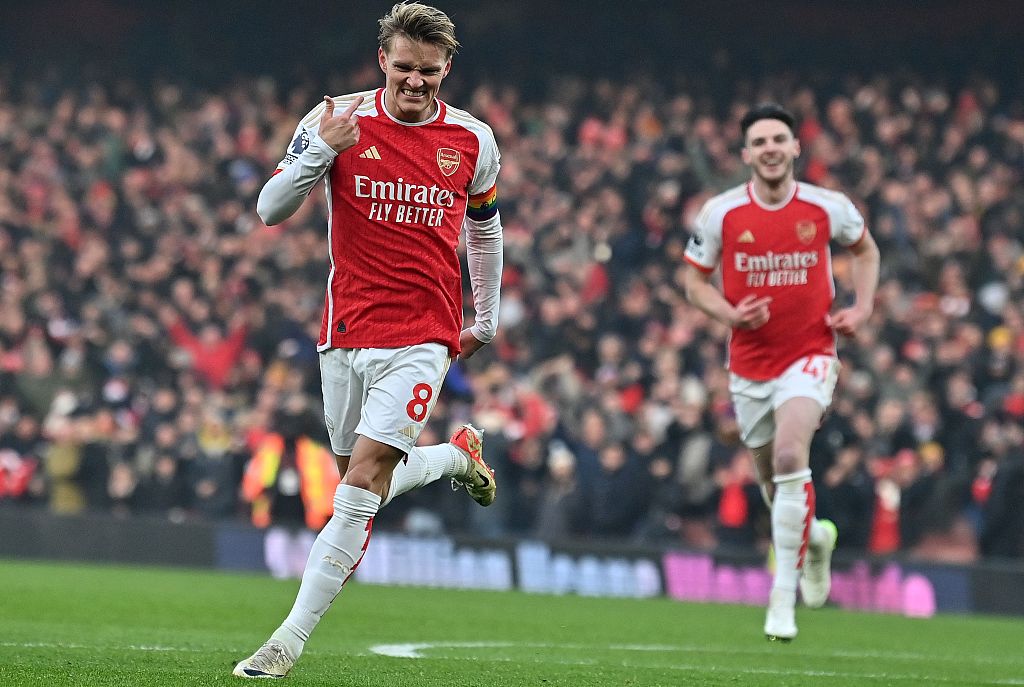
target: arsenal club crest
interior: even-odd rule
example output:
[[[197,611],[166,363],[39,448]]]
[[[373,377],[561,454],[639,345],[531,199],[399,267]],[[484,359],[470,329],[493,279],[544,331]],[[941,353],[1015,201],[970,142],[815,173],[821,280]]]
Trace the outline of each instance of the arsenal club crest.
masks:
[[[817,228],[815,222],[808,220],[802,220],[797,223],[795,228],[798,239],[805,244],[810,244],[814,239],[817,232]]]
[[[449,148],[441,148],[437,150],[437,162],[441,172],[446,176],[450,176],[456,172],[460,164],[461,158],[460,152]]]

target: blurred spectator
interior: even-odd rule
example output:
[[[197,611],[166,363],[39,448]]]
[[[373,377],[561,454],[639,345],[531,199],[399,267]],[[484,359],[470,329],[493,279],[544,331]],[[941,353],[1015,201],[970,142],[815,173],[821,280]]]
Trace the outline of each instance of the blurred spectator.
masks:
[[[196,371],[209,386],[216,389],[222,388],[241,356],[247,331],[244,321],[245,313],[238,312],[231,319],[226,336],[222,331],[222,327],[209,320],[202,323],[198,335],[194,333],[183,320],[170,308],[163,308],[161,312],[161,319],[167,329],[172,341],[188,354],[188,367]]]
[[[662,455],[656,455],[648,464],[647,494],[648,502],[645,515],[639,524],[634,535],[639,541],[671,544],[679,542],[682,537],[683,520],[680,515],[682,497],[679,483],[675,480],[672,462]]]
[[[536,519],[533,524],[533,535],[542,539],[563,540],[578,535],[586,530],[585,514],[583,510],[583,497],[575,472],[576,458],[563,442],[553,442],[550,447],[547,459],[548,475],[542,487]]]
[[[188,486],[183,475],[179,461],[171,452],[161,452],[156,455],[152,474],[137,487],[138,494],[135,501],[143,511],[166,518],[175,522],[181,522],[186,516],[185,506],[188,502]]]
[[[592,482],[587,486],[585,494],[590,535],[597,537],[611,537],[624,538],[632,535],[646,507],[648,496],[639,459],[620,442],[613,441],[606,444],[599,450],[599,469]]]
[[[842,549],[860,551],[867,549],[872,527],[872,506],[875,492],[873,480],[867,471],[860,446],[853,444],[840,448],[833,464],[825,470],[816,487],[817,499],[817,512],[823,517],[834,521],[842,535],[836,546]]]
[[[1013,456],[1009,456],[995,466],[995,470],[991,477],[991,493],[985,500],[980,538],[980,545],[983,554],[990,557],[1019,558],[1024,556],[1024,510],[1020,506],[1024,501],[1024,460],[1018,450]]]
[[[278,578],[301,577],[317,532],[323,528],[333,513],[334,491],[340,480],[333,452],[310,438],[312,421],[301,396],[292,396],[275,419],[272,431],[263,437],[247,465],[242,482],[242,498],[251,505],[251,518],[254,526],[268,529],[264,541],[264,559],[273,576]]]
[[[755,475],[752,457],[745,448],[738,448],[729,459],[716,469],[716,480],[719,486],[716,528],[717,543],[722,546],[734,549],[752,549],[759,538],[763,538],[766,531],[764,522],[768,512],[766,508]]]
[[[13,426],[4,427],[4,423],[0,423],[0,502],[7,500],[19,502],[30,502],[39,498],[44,488],[44,484],[40,472],[40,458],[45,448],[40,432],[39,424],[31,415],[13,416]]]

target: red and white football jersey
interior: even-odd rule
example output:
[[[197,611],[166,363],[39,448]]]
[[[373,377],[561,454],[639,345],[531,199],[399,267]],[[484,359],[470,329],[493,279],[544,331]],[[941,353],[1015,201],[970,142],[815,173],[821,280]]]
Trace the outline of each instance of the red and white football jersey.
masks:
[[[474,212],[493,215],[495,183],[499,168],[499,153],[490,127],[470,115],[439,100],[436,114],[422,123],[404,123],[393,118],[383,106],[383,88],[334,98],[336,114],[345,110],[357,95],[366,98],[358,109],[360,136],[358,144],[338,154],[325,177],[329,212],[328,223],[330,266],[318,350],[333,348],[394,348],[431,342],[445,344],[453,354],[459,352],[459,336],[462,326],[462,287],[460,266],[456,251],[460,233],[472,196]],[[325,105],[321,103],[302,119],[278,171],[293,163],[315,137]]]
[[[723,296],[734,305],[749,294],[771,297],[769,322],[755,330],[733,329],[729,347],[729,368],[737,375],[754,380],[773,380],[794,362],[809,354],[836,355],[835,335],[825,322],[835,296],[829,245],[831,239],[845,246],[854,246],[867,232],[863,218],[845,194],[798,182],[791,197],[776,205],[766,205],[756,198],[749,182],[708,200],[695,220],[695,231],[686,248],[685,260],[706,274],[721,264]]]

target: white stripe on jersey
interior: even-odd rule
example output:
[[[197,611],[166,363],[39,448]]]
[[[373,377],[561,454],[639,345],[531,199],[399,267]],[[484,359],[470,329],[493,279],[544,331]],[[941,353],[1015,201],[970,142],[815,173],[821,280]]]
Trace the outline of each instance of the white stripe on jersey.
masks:
[[[327,280],[326,344],[316,350],[322,351],[332,348],[334,332],[334,298],[332,288],[333,281],[336,271],[336,267],[333,246],[333,214],[331,174],[324,174],[327,207],[327,229],[328,251],[330,262],[330,268]]]
[[[372,116],[376,114],[376,101],[375,96],[377,89],[332,97],[335,107],[335,111],[338,115],[345,110],[356,97],[363,96],[364,101],[355,112],[360,116]],[[300,126],[307,128],[318,128],[320,119],[326,106],[326,102],[322,101],[300,121]]]
[[[799,182],[797,197],[805,201],[817,205],[826,211],[830,224],[830,238],[843,245],[849,246],[860,240],[863,235],[865,223],[862,217],[848,196],[840,192],[824,188],[803,182]]]
[[[714,220],[720,232],[724,215],[728,212],[751,202],[747,189],[747,184],[745,183],[714,196],[705,203],[695,220],[696,227],[708,227],[710,222]]]
[[[797,182],[799,197],[810,202],[817,204],[826,209],[839,206],[849,202],[847,196],[841,192],[814,185],[806,182]]]
[[[686,256],[693,262],[710,271],[716,267],[721,259],[722,247],[722,228],[725,215],[732,210],[750,203],[746,184],[734,188],[708,199],[694,220],[694,237],[687,245]]]
[[[494,185],[500,166],[500,157],[492,129],[485,123],[481,121],[466,111],[452,107],[446,103],[445,124],[454,124],[462,127],[475,134],[478,140],[479,152],[473,179],[468,190],[471,195],[486,192]]]

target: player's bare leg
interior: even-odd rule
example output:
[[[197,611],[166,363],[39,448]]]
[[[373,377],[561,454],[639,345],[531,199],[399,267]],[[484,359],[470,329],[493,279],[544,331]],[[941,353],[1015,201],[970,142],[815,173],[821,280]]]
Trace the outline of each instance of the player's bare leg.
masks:
[[[775,412],[776,432],[772,452],[775,491],[772,508],[772,539],[775,552],[776,568],[765,625],[765,635],[772,640],[788,641],[796,637],[795,608],[797,586],[806,553],[814,511],[814,493],[809,466],[809,451],[810,441],[818,425],[823,409],[815,400],[797,397],[784,402]]]
[[[359,563],[368,545],[374,516],[380,508],[381,498],[390,483],[394,467],[404,455],[403,451],[360,435],[357,440],[342,481],[336,490],[333,515],[314,543],[293,608],[283,623],[257,652],[236,666],[234,674],[241,677],[284,677],[300,655],[309,636]]]
[[[335,458],[339,473],[340,479],[344,480],[347,472],[350,460],[350,456],[344,456],[335,454]]]

